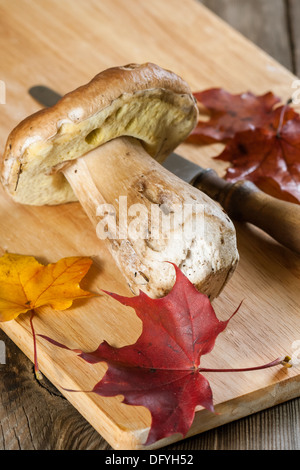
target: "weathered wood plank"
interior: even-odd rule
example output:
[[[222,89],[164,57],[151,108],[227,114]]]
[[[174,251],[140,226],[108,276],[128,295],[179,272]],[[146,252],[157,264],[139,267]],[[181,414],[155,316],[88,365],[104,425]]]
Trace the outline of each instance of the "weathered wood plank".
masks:
[[[214,12],[250,40],[260,47],[286,67],[291,70],[293,69],[293,61],[290,43],[288,20],[285,0],[198,0],[204,5]],[[292,0],[293,9],[300,12],[299,2]],[[295,19],[295,26],[299,24],[300,14],[298,12],[298,24]]]
[[[8,337],[4,332],[0,330],[0,341],[3,341],[6,347],[6,364],[0,364],[0,450],[63,450],[82,449],[93,450],[98,449],[102,450],[111,448],[106,441],[96,432],[76,410],[45,377],[40,384],[35,378],[32,363]]]
[[[32,363],[0,329],[0,339],[6,344],[7,361],[6,365],[0,365],[0,450],[108,450],[112,448],[106,442],[59,392],[50,382],[45,381],[44,388],[35,380]],[[300,449],[300,400],[296,399],[283,404],[250,416],[170,446],[165,450],[289,450]]]
[[[191,450],[292,450],[300,450],[300,437],[299,433],[300,425],[300,399],[295,399],[261,412],[204,433],[193,439],[190,439],[169,447],[166,449]]]
[[[289,25],[290,29],[291,47],[293,58],[293,66],[294,70],[293,71],[296,75],[300,75],[300,33],[299,29],[300,19],[300,5],[299,0],[286,0],[287,9]]]

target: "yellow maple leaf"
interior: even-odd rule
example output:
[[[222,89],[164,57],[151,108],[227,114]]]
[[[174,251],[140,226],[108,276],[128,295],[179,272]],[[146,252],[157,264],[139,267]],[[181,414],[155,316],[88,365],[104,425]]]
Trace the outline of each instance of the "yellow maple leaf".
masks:
[[[21,314],[31,311],[31,316],[30,320],[34,341],[35,372],[38,378],[41,378],[37,364],[35,335],[33,327],[32,320],[37,308],[44,306],[49,306],[56,310],[64,310],[72,306],[73,301],[77,299],[87,298],[97,295],[81,289],[79,283],[87,273],[92,263],[91,258],[81,257],[73,257],[63,258],[56,263],[45,265],[40,264],[34,257],[15,254],[7,253],[0,258],[0,322],[10,321],[16,318]]]
[[[76,257],[63,258],[54,264],[42,265],[33,257],[7,253],[0,258],[0,322],[12,320],[22,313],[47,305],[57,310],[64,310],[70,307],[75,299],[90,297],[96,295],[81,289],[79,283],[88,271],[93,261],[88,258]]]

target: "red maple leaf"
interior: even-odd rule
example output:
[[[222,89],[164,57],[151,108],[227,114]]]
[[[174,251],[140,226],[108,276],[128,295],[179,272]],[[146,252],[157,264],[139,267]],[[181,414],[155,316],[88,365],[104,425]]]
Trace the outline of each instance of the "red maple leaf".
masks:
[[[185,436],[193,421],[196,407],[201,406],[214,412],[212,391],[208,381],[200,372],[211,369],[200,369],[200,357],[213,349],[217,337],[226,327],[229,321],[237,311],[226,321],[219,321],[207,296],[200,293],[180,270],[174,265],[176,272],[176,281],[170,293],[164,297],[157,299],[152,299],[142,292],[138,296],[129,298],[106,292],[112,297],[124,305],[134,308],[143,324],[143,330],[136,343],[119,348],[112,347],[106,341],[102,342],[96,350],[91,352],[83,352],[77,349],[72,350],[89,363],[104,362],[109,366],[104,376],[95,386],[92,391],[102,396],[109,397],[119,395],[124,395],[123,403],[130,405],[144,406],[151,411],[152,421],[146,444],[150,445],[158,440],[176,433],[180,433]],[[282,358],[257,368],[269,367],[281,363]],[[52,343],[65,349],[69,348],[45,336],[40,335]]]
[[[273,115],[274,106],[280,102],[280,98],[276,97],[272,92],[257,96],[250,92],[234,95],[220,88],[215,88],[193,93],[196,99],[200,108],[200,116],[201,114],[201,106],[205,107],[204,112],[209,114],[209,121],[199,120],[197,125],[188,138],[189,142],[198,143],[227,142],[233,138],[239,132],[250,130],[260,127],[265,127]],[[290,119],[295,114],[290,107]]]
[[[227,144],[223,152],[215,158],[221,160],[230,162],[231,166],[227,170],[225,177],[228,180],[235,182],[242,179],[251,181],[262,190],[269,194],[281,199],[296,203],[300,203],[300,117],[298,115],[291,120],[286,120],[283,115],[285,110],[284,107],[280,107],[273,114],[273,120],[267,128],[258,129],[237,133],[233,139]]]
[[[200,120],[188,140],[193,143],[203,143],[222,142],[226,144],[224,151],[214,158],[232,163],[225,175],[225,179],[234,182],[244,179],[250,180],[265,192],[281,199],[296,203],[300,203],[300,116],[288,105],[276,106],[281,100],[270,92],[260,96],[255,95],[249,92],[236,95],[231,94],[222,89],[211,89],[194,94],[199,103],[204,106],[210,112],[210,119],[206,122]]]
[[[151,429],[146,444],[150,444],[162,438],[178,432],[185,435],[192,424],[196,406],[200,405],[211,411],[214,410],[211,388],[207,380],[199,371],[200,357],[210,352],[214,346],[216,338],[226,327],[229,320],[225,321],[218,320],[207,296],[201,294],[176,266],[176,282],[172,290],[167,296],[157,299],[152,299],[142,292],[138,296],[129,298],[110,293],[109,295],[124,305],[134,308],[143,323],[143,331],[135,344],[117,349],[104,342],[93,353],[82,353],[81,357],[91,363],[104,361],[110,366],[102,380],[92,390],[102,396],[124,395],[124,403],[132,405],[142,405],[150,410],[152,417]]]

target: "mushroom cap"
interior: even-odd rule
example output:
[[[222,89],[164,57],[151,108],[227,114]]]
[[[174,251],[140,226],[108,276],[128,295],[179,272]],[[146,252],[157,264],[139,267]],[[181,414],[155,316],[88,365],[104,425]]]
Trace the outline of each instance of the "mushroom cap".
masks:
[[[88,83],[67,94],[50,108],[43,109],[24,119],[9,135],[3,157],[1,175],[2,183],[5,189],[16,202],[33,205],[51,205],[76,201],[73,190],[60,170],[70,161],[78,158],[108,141],[121,136],[129,136],[139,139],[146,150],[152,157],[161,162],[188,136],[197,123],[198,113],[196,102],[187,83],[174,73],[151,63],[141,64],[132,64],[108,69],[98,74]]]

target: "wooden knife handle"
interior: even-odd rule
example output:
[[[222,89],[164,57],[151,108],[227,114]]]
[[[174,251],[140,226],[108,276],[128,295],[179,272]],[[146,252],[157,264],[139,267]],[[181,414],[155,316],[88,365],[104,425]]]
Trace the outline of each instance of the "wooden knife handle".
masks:
[[[201,190],[220,203],[225,210],[232,219],[239,221],[249,222],[258,227],[270,235],[280,243],[297,253],[300,254],[300,205],[280,200],[261,191],[252,182],[243,180],[235,183],[231,183],[219,177],[214,170],[210,169],[203,172],[194,182],[194,186]]]

